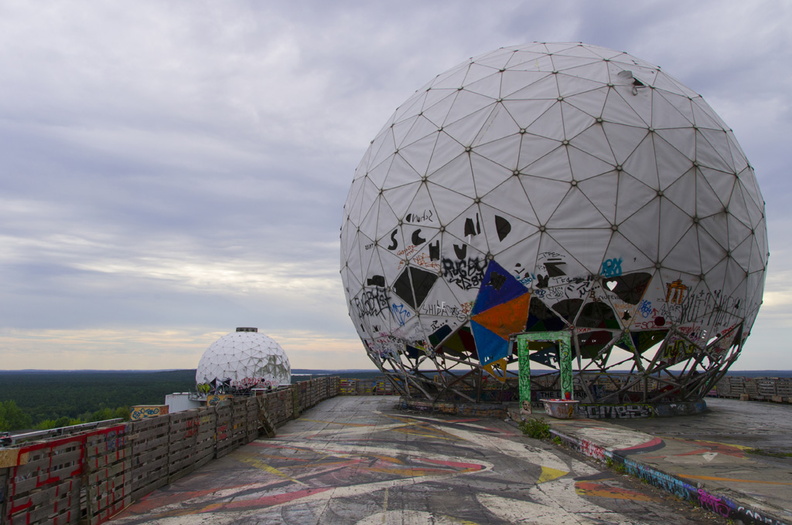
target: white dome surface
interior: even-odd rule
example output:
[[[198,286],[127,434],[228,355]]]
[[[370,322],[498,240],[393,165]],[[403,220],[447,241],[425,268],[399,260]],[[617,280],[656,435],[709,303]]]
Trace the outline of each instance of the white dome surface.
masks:
[[[289,360],[281,346],[271,338],[250,328],[243,328],[222,337],[208,347],[201,358],[196,371],[196,384],[209,383],[215,380],[220,381],[231,380],[230,386],[238,388],[267,387],[274,387],[291,384],[291,374]]]
[[[578,43],[538,43],[501,49],[471,59],[435,77],[397,109],[371,143],[357,169],[344,208],[341,235],[341,273],[351,317],[371,359],[381,368],[412,369],[434,362],[441,372],[448,365],[437,354],[480,367],[513,357],[509,339],[515,333],[570,329],[577,358],[595,360],[598,370],[607,370],[608,350],[615,345],[632,354],[636,369],[650,373],[693,357],[704,370],[727,366],[736,358],[761,305],[768,255],[764,202],[753,171],[730,129],[699,95],[653,65],[625,53]]]

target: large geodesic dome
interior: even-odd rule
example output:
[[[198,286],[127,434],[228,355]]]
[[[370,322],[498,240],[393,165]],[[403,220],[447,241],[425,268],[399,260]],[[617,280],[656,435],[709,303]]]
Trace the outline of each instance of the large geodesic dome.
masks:
[[[291,381],[290,363],[282,347],[276,342],[253,327],[240,327],[211,344],[200,359],[196,372],[196,383],[210,385],[216,388],[243,390],[254,388],[276,387],[282,385],[289,385]]]
[[[476,401],[510,398],[518,368],[550,370],[543,383],[549,390],[567,363],[574,368],[573,395],[589,402],[654,402],[700,399],[738,357],[761,305],[768,251],[763,199],[754,172],[730,129],[699,95],[652,64],[622,52],[578,43],[537,43],[494,51],[471,59],[435,77],[399,107],[371,143],[355,173],[345,206],[341,232],[341,274],[351,317],[371,359],[408,396]]]

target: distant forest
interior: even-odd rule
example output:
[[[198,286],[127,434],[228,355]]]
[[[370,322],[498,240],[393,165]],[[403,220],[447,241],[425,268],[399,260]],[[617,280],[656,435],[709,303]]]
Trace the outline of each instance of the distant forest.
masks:
[[[164,404],[165,394],[195,390],[195,371],[191,370],[153,371],[0,371],[0,430],[19,430],[22,423],[22,428],[42,428],[47,428],[106,418],[120,417],[123,413],[128,416],[130,406],[148,404]],[[18,413],[17,408],[28,418]]]
[[[164,404],[166,394],[195,391],[195,370],[145,371],[31,371],[0,371],[0,431],[52,428],[85,422],[129,416],[130,407],[136,405]],[[347,371],[305,370],[292,370],[294,382],[327,375],[364,378],[380,375],[378,371],[352,370]]]
[[[195,391],[195,370],[171,370],[167,371],[0,371],[0,431],[49,428],[118,417],[128,417],[132,405],[164,404],[165,396],[175,392]],[[369,379],[382,374],[377,370],[316,370],[292,369],[292,381],[297,382],[328,375],[349,378]],[[751,371],[732,370],[728,374],[749,377],[792,377],[792,372],[775,370]]]

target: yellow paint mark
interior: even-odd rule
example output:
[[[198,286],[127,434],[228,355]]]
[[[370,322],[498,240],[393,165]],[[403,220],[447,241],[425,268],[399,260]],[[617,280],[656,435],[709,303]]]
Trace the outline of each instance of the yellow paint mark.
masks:
[[[543,466],[541,466],[542,472],[536,484],[540,484],[545,482],[554,480],[563,476],[569,473],[568,471],[564,471]]]
[[[307,486],[306,484],[292,477],[278,469],[267,464],[260,460],[253,458],[245,458],[241,460],[241,461],[252,466],[256,468],[275,475],[282,478],[287,479],[293,482],[298,484]]]
[[[764,480],[752,480],[732,478],[721,477],[705,476],[699,476],[683,474],[677,474],[681,477],[691,479],[709,480],[720,481],[726,481],[748,483],[764,484],[773,485],[792,486],[792,483],[788,482],[762,481]]]
[[[576,494],[582,496],[590,496],[614,499],[620,499],[636,501],[656,501],[656,499],[641,493],[630,491],[614,491],[607,488],[584,488],[576,487]]]

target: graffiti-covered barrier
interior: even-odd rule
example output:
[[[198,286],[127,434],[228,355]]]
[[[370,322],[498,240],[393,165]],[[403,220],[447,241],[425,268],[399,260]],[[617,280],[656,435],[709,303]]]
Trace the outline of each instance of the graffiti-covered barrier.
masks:
[[[299,416],[301,412],[339,393],[339,382],[337,377],[325,377],[302,382],[256,397],[236,397],[223,404],[161,415],[156,417],[77,432],[70,436],[68,426],[61,436],[0,449],[0,525],[86,524],[95,525],[105,522],[136,500],[156,489],[174,481],[214,459],[222,456],[262,435],[271,435],[275,428]]]
[[[792,377],[759,377],[725,376],[717,384],[714,393],[717,397],[736,398],[736,399],[792,403]]]

